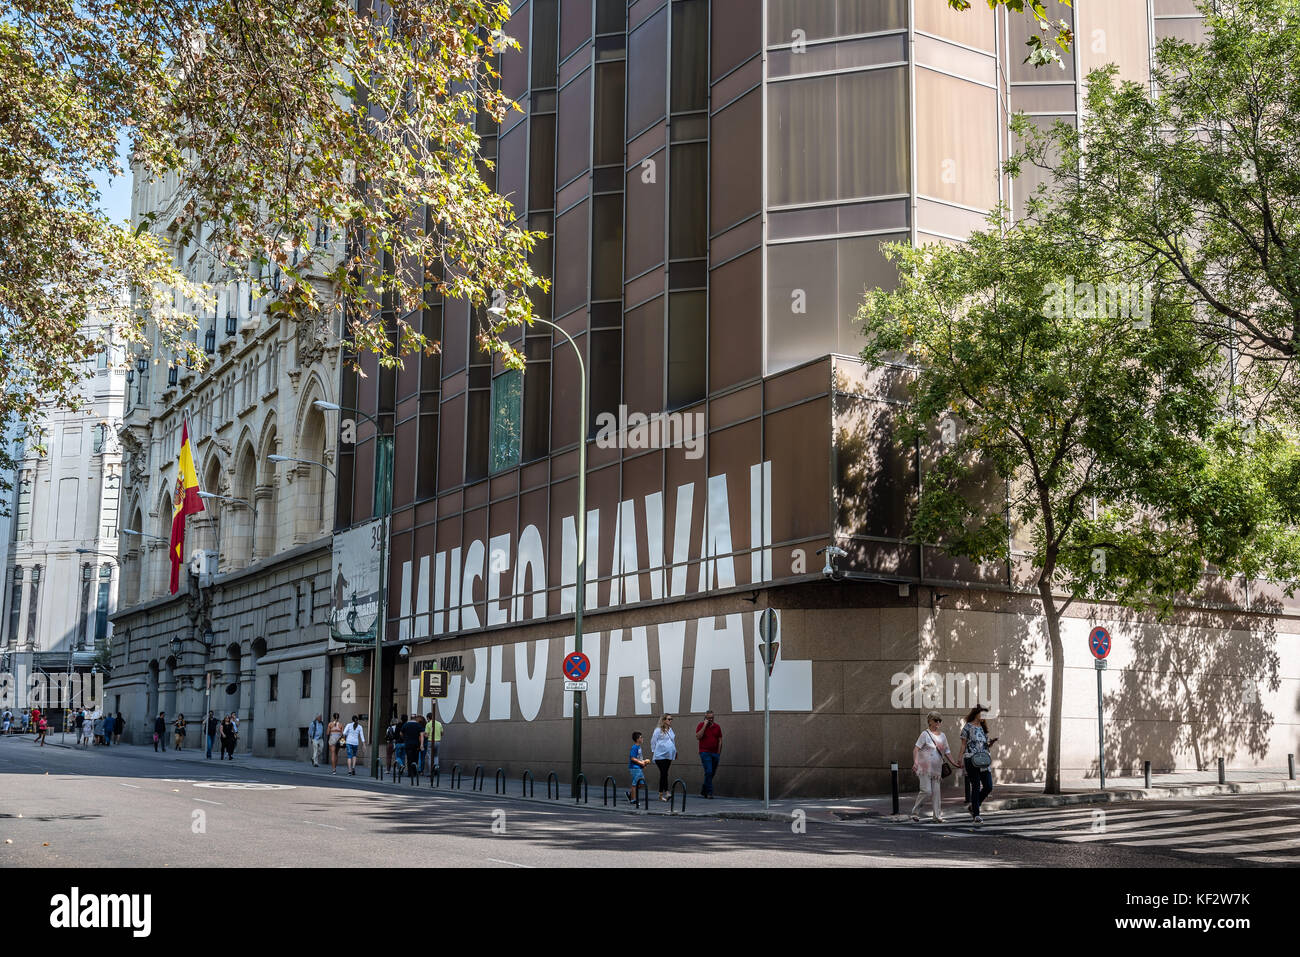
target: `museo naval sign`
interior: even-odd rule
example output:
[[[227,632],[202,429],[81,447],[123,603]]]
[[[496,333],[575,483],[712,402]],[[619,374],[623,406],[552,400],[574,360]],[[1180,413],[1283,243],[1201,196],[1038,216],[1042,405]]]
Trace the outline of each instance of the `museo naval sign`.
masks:
[[[688,596],[772,580],[771,517],[771,462],[750,466],[747,488],[730,487],[727,474],[677,486],[670,514],[662,490],[620,502],[611,517],[598,508],[587,511],[587,611]],[[583,650],[591,661],[585,705],[588,714],[608,716],[703,710],[710,706],[736,712],[762,709],[762,669],[756,611],[585,633]],[[532,523],[518,531],[476,540],[401,564],[400,637],[403,641],[457,634],[547,617],[548,569],[544,532]],[[544,694],[560,660],[575,651],[571,636],[499,644],[465,651],[464,674],[452,674],[440,711],[446,720],[509,720],[517,713],[530,722],[542,712]],[[808,711],[812,708],[811,661],[789,661],[775,670],[771,691],[773,710]],[[561,521],[560,615],[574,612],[577,538],[573,515]],[[727,672],[730,702],[708,700],[714,672]],[[571,716],[572,696],[565,696],[557,680],[552,689],[566,716]],[[602,555],[600,529],[613,522],[612,546]],[[659,665],[652,680],[650,663],[652,649]]]

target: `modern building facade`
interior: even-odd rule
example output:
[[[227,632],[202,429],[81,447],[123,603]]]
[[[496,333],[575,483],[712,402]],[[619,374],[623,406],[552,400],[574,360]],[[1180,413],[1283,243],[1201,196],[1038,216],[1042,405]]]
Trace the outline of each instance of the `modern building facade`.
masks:
[[[5,530],[5,587],[0,599],[0,624],[4,654],[2,670],[15,675],[15,687],[29,692],[29,679],[44,673],[48,690],[56,689],[57,675],[87,674],[106,663],[119,584],[117,553],[123,457],[118,439],[126,387],[122,344],[114,342],[111,328],[92,313],[83,333],[101,346],[78,387],[81,408],[71,409],[44,402],[39,420],[28,429],[16,423],[7,436],[16,466],[12,473]]]
[[[501,84],[526,110],[482,131],[496,183],[529,227],[549,234],[534,263],[554,284],[533,305],[574,339],[588,371],[590,430],[579,436],[579,367],[566,338],[540,323],[515,335],[529,362],[521,375],[476,349],[477,316],[463,303],[432,301],[413,321],[443,349],[387,373],[362,356],[365,378],[344,374],[340,402],[376,416],[381,433],[394,435],[393,510],[381,696],[384,711],[432,710],[415,683],[424,668],[449,671],[444,762],[569,775],[573,694],[564,692],[560,661],[574,648],[579,440],[588,442],[585,651],[593,665],[583,703],[583,762],[589,779],[624,772],[631,731],[650,732],[663,712],[677,715],[681,775],[694,794],[701,778],[692,731],[709,707],[725,730],[720,793],[761,793],[764,682],[755,624],[766,607],[777,611],[780,649],[771,677],[773,794],[842,795],[887,788],[891,761],[906,767],[926,711],[939,706],[950,728],[976,697],[992,707],[1000,739],[996,770],[1005,779],[1042,774],[1050,671],[1037,603],[1017,563],[975,567],[907,542],[906,503],[924,474],[926,448],[902,454],[889,437],[893,412],[904,398],[903,369],[864,369],[853,319],[865,289],[891,282],[880,242],[960,242],[1001,202],[1016,210],[1035,183],[1001,176],[1012,112],[1073,121],[1082,98],[1079,76],[1114,60],[1124,76],[1147,81],[1153,40],[1202,29],[1190,0],[1080,0],[1048,11],[1073,23],[1078,43],[1062,69],[1023,65],[1026,18],[979,4],[959,15],[937,0],[523,0],[507,28],[523,48],[502,56]],[[1184,767],[1212,744],[1232,762],[1283,764],[1300,731],[1297,604],[1273,586],[1250,582],[1161,623],[1105,606],[1073,608],[1068,623],[1062,768],[1087,773],[1097,765],[1094,672],[1085,639],[1091,625],[1106,624],[1118,640],[1107,681],[1111,712],[1108,766]],[[376,516],[376,428],[360,423],[355,446],[340,447],[336,530],[360,527]],[[372,663],[367,652],[333,659],[331,710],[368,714]],[[1203,667],[1183,692],[1175,679]]]
[[[128,742],[150,741],[154,715],[163,710],[171,722],[179,712],[194,722],[209,709],[240,715],[241,748],[263,756],[306,756],[305,728],[326,703],[325,624],[334,498],[334,442],[316,401],[334,401],[339,380],[339,317],[324,316],[294,324],[267,311],[268,297],[258,297],[247,280],[237,280],[215,267],[200,236],[183,248],[173,243],[177,264],[193,282],[212,284],[217,296],[216,309],[178,300],[176,306],[196,318],[191,338],[207,354],[208,366],[199,372],[167,353],[157,327],[149,326],[150,348],[128,358],[133,378],[127,392],[121,439],[126,455],[120,546],[121,586],[108,705],[126,716]],[[188,517],[180,590],[170,595],[168,546],[182,426],[186,421],[205,501],[205,512]],[[166,238],[175,220],[177,179],[150,180],[137,168],[133,190],[133,223],[151,212],[160,214],[150,227]],[[335,253],[329,235],[317,229],[315,241],[330,247],[321,272],[330,269]],[[274,291],[280,281],[273,272],[267,279]],[[272,461],[272,455],[301,461]]]

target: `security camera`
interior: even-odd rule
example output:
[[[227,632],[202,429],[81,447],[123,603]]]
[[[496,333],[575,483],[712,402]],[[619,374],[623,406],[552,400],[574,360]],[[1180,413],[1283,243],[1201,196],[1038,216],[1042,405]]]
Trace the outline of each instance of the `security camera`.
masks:
[[[829,545],[822,549],[819,549],[816,554],[820,555],[825,553],[826,557],[826,563],[822,571],[824,576],[830,578],[834,578],[836,573],[836,569],[834,564],[835,560],[844,557],[848,554],[845,550],[833,545]]]
[[[410,649],[408,645],[403,645],[400,649],[399,653],[401,657],[405,658],[410,655]]]

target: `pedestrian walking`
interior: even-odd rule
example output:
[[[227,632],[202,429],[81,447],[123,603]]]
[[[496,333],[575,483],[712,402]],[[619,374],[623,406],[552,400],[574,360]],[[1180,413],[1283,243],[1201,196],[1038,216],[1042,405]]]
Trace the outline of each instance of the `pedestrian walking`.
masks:
[[[163,752],[165,753],[165,737],[167,730],[167,724],[165,718],[165,712],[160,711],[154,723],[153,736],[154,750],[158,753],[160,745]]]
[[[437,772],[440,768],[439,758],[440,745],[443,734],[443,724],[438,720],[436,710],[429,716],[431,728],[428,732],[431,742],[432,769]]]
[[[976,705],[968,715],[960,736],[965,743],[964,768],[970,783],[970,813],[975,824],[983,824],[980,814],[981,806],[993,789],[991,770],[991,755],[987,749],[991,743],[982,714],[989,709]]]
[[[353,715],[350,723],[343,728],[343,739],[345,743],[347,760],[348,774],[355,776],[355,766],[358,753],[360,748],[365,742],[364,732],[358,720],[358,715]]]
[[[214,744],[218,742],[221,729],[221,721],[215,717],[215,712],[210,710],[208,713],[205,724],[206,745],[205,758],[211,759]]]
[[[632,746],[629,751],[628,766],[631,778],[631,786],[627,793],[630,802],[636,804],[638,795],[637,787],[643,785],[648,788],[644,775],[644,767],[650,763],[650,759],[643,757],[642,741],[643,733],[635,730],[632,734]]]
[[[722,732],[715,720],[714,712],[710,710],[705,713],[705,719],[697,726],[696,737],[699,742],[699,752],[704,771],[704,779],[701,792],[702,797],[709,799],[714,798],[713,781],[720,758]]]
[[[115,719],[111,712],[103,717],[103,742],[106,747],[111,747],[116,723]]]
[[[404,728],[408,721],[408,716],[404,714],[388,728],[392,744],[393,762],[396,772],[396,776],[400,777],[405,772],[406,756],[406,743],[404,735]]]
[[[6,735],[10,733],[13,720],[13,715],[9,709],[5,709],[2,716],[0,716],[0,732]]]
[[[318,712],[309,726],[309,736],[311,759],[313,767],[319,767],[323,751],[325,727],[322,717]]]
[[[385,730],[385,772],[391,774],[397,754],[397,742],[399,725],[396,714],[394,714]]]
[[[85,733],[85,714],[83,709],[79,709],[74,715],[72,720],[74,732],[74,742],[80,746],[84,747],[87,743]]]
[[[338,753],[342,742],[344,726],[340,721],[339,713],[334,713],[327,729],[332,774],[337,774]]]
[[[120,744],[122,734],[125,728],[125,721],[121,712],[116,712],[113,728],[113,743],[116,745]]]
[[[48,722],[44,715],[37,712],[36,730],[37,736],[36,741],[40,746],[44,746],[48,727]]]
[[[927,716],[927,729],[922,732],[913,748],[913,772],[918,775],[920,786],[911,814],[911,821],[920,822],[918,811],[927,797],[932,801],[932,820],[941,824],[945,820],[941,812],[941,779],[951,773],[950,769],[960,767],[952,757],[946,735],[939,730],[943,719],[938,712],[932,711]]]
[[[29,728],[31,721],[30,711],[28,709],[24,709],[21,714],[21,733],[26,734]]]
[[[671,764],[677,757],[675,734],[672,728],[673,717],[668,714],[663,714],[658,726],[652,735],[650,745],[652,757],[659,770],[659,800],[668,801],[668,777]]]
[[[98,745],[102,745],[104,736],[104,718],[102,712],[97,709],[93,712],[93,717],[88,719],[93,723],[94,744]]]
[[[238,736],[237,727],[233,714],[227,714],[221,724],[221,759],[228,758],[233,761]]]
[[[424,730],[425,723],[419,714],[412,714],[402,727],[408,777],[412,781],[418,786],[421,760],[426,739]]]
[[[174,746],[177,752],[182,751],[185,737],[186,723],[183,714],[179,714],[177,720],[173,723],[174,735]]]
[[[94,731],[93,717],[88,716],[83,710],[78,712],[74,722],[76,729],[76,737],[82,747],[89,747],[92,743]]]

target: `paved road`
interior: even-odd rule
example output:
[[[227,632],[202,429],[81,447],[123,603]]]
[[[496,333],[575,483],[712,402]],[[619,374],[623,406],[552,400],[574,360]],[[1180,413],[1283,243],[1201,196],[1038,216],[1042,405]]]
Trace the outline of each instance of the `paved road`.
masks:
[[[979,831],[951,814],[947,825],[880,822],[825,824],[809,821],[803,834],[782,823],[606,813],[557,802],[530,801],[351,778],[246,769],[228,763],[184,761],[132,747],[81,750],[33,746],[30,737],[0,740],[0,866],[388,866],[511,867],[572,866],[927,866],[1196,867],[1243,863],[1263,867],[1295,864],[1293,848],[1300,847],[1300,797],[1278,795],[1141,803],[1106,810],[1105,830],[1093,830],[1092,809],[1067,808],[990,814]]]

